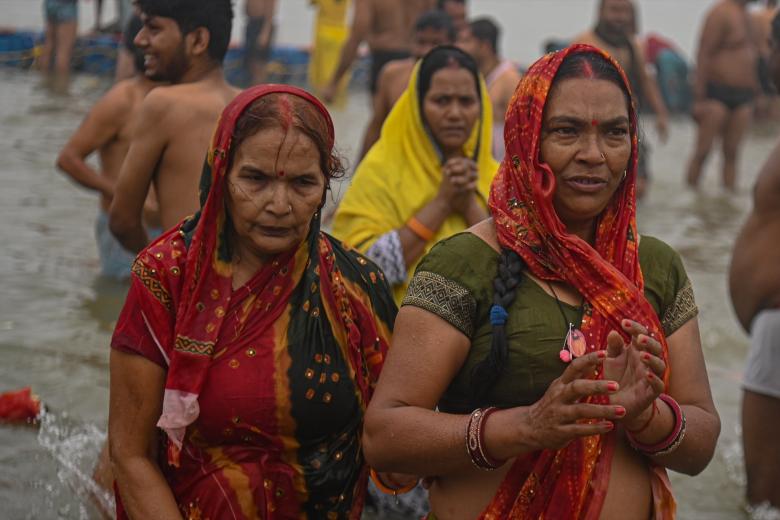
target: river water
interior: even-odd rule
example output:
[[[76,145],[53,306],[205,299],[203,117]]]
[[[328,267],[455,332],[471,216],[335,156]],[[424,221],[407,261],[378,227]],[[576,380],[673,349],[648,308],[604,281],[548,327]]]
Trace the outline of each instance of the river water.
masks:
[[[0,519],[90,519],[99,517],[87,494],[93,489],[88,477],[104,437],[108,396],[108,346],[112,328],[127,287],[98,278],[93,226],[97,208],[96,197],[74,186],[53,168],[56,154],[89,109],[111,84],[105,79],[77,75],[69,97],[53,97],[39,87],[39,78],[34,72],[0,69],[0,202],[0,391],[30,385],[50,409],[39,428],[0,425]],[[668,145],[655,144],[651,121],[644,122],[654,149],[652,164],[655,176],[650,196],[640,207],[640,232],[664,239],[681,252],[696,290],[705,354],[716,403],[724,424],[715,459],[697,478],[671,475],[680,505],[680,519],[747,519],[743,505],[744,480],[739,439],[739,381],[748,342],[733,316],[726,289],[726,274],[733,240],[750,205],[750,186],[774,143],[776,132],[752,129],[741,158],[740,193],[726,196],[718,189],[718,158],[711,161],[701,194],[682,189],[682,178],[694,131],[689,119],[674,120]],[[531,60],[543,33],[535,19],[546,20],[546,35],[569,35],[586,24],[593,11],[593,1],[555,0],[473,0],[473,11],[494,13],[502,20],[518,19],[534,36],[513,34],[528,45],[515,48],[517,57]],[[690,47],[691,37],[679,28],[696,26],[706,2],[697,0],[644,2],[645,21],[680,33],[681,46]],[[353,157],[368,115],[368,97],[356,91],[345,108],[334,110],[339,145],[347,157]],[[295,6],[304,10],[303,1],[282,2],[281,35],[287,42],[304,41],[310,26],[295,20]],[[0,0],[15,25],[35,28],[39,4],[28,0]],[[570,16],[558,23],[563,5],[570,7]],[[98,497],[106,505],[111,497]]]

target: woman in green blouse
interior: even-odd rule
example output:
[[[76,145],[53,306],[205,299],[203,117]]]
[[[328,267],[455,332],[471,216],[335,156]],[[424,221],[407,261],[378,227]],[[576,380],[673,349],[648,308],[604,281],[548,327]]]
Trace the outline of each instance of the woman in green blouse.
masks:
[[[363,443],[367,459],[377,470],[425,475],[429,478],[432,519],[675,518],[675,503],[665,469],[697,475],[712,458],[720,427],[705,370],[691,285],[678,254],[662,241],[637,234],[635,203],[637,132],[634,105],[624,74],[616,62],[594,47],[577,45],[538,60],[520,84],[506,118],[506,157],[491,189],[491,218],[438,244],[419,264],[396,322],[392,347],[366,418]]]

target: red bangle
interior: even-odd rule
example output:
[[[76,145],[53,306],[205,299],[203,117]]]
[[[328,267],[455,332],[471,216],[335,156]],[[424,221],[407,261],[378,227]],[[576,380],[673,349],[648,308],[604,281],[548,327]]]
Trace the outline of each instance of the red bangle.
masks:
[[[633,430],[626,428],[625,431],[635,436],[641,433],[647,429],[651,423],[655,416],[659,411],[657,404],[657,400],[654,400],[652,404],[652,408],[650,417],[647,420],[640,428]]]
[[[486,409],[476,409],[471,415],[467,426],[466,437],[466,444],[467,452],[472,462],[477,468],[485,470],[493,470],[503,465],[505,461],[496,460],[488,455],[485,449],[484,428],[487,418],[499,409],[495,407],[491,407]]]
[[[411,484],[401,488],[392,488],[386,485],[381,479],[376,471],[372,468],[370,471],[370,477],[371,479],[379,490],[386,494],[391,494],[394,496],[401,494],[407,493],[411,491],[416,487],[417,483]]]

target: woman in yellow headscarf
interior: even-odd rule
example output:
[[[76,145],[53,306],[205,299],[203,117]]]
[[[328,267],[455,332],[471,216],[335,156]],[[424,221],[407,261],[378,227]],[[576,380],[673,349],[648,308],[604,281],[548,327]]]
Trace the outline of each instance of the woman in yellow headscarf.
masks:
[[[473,225],[487,216],[486,202],[491,181],[498,167],[491,154],[491,106],[483,80],[473,59],[456,47],[442,46],[429,52],[414,69],[407,89],[399,99],[384,123],[379,141],[372,147],[358,167],[352,182],[335,215],[333,234],[366,254],[381,266],[398,302],[405,293],[409,277],[421,257],[438,241]]]

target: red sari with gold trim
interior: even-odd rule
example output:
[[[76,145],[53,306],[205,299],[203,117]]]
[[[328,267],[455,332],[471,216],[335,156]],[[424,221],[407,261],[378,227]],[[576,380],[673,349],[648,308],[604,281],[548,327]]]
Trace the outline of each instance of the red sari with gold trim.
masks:
[[[316,105],[327,121],[333,145],[332,123],[325,109],[309,94],[292,86],[268,85],[244,91],[224,110],[202,176],[200,213],[159,238],[139,254],[134,264],[130,291],[112,340],[113,348],[142,355],[168,370],[162,414],[158,426],[165,431],[159,463],[185,519],[225,519],[360,518],[368,475],[360,447],[363,414],[381,368],[396,310],[391,293],[381,273],[370,261],[320,231],[319,214],[314,217],[307,239],[296,248],[269,261],[245,286],[233,291],[224,199],[228,154],[236,121],[254,100],[272,93],[298,96]]]

